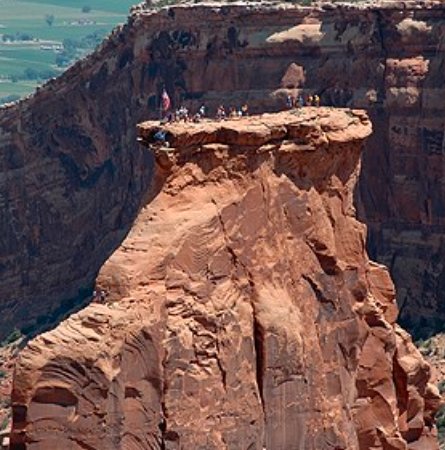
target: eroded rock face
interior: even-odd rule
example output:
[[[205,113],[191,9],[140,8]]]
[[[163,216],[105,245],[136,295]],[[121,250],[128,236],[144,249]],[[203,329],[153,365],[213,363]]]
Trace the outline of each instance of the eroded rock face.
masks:
[[[14,384],[12,449],[197,449],[208,450],[373,449],[436,449],[432,416],[440,403],[437,392],[429,383],[429,369],[405,332],[395,325],[397,310],[393,285],[386,269],[368,260],[365,249],[365,226],[356,220],[352,193],[358,178],[361,148],[372,127],[366,115],[360,111],[307,108],[301,111],[224,121],[165,125],[169,147],[154,147],[156,166],[148,203],[141,211],[128,237],[100,271],[96,287],[105,297],[105,304],[93,304],[30,343],[19,357]],[[150,121],[138,127],[142,141],[149,145],[160,125]]]
[[[116,30],[98,51],[43,88],[33,98],[0,111],[0,235],[0,336],[8,334],[12,327],[37,330],[88,296],[97,271],[128,231],[150,182],[152,165],[135,143],[135,126],[141,119],[158,116],[160,90],[165,85],[176,107],[183,101],[193,108],[205,102],[211,110],[222,101],[228,106],[238,106],[247,100],[252,111],[282,108],[286,93],[304,85],[304,92],[318,93],[325,105],[367,107],[376,130],[367,145],[360,188],[360,217],[369,225],[371,256],[388,265],[395,280],[405,322],[419,322],[420,318],[442,321],[443,263],[443,191],[442,187],[443,119],[443,4],[431,2],[419,4],[403,2],[374,6],[324,6],[320,8],[299,8],[289,5],[241,5],[174,7],[155,13],[136,7],[126,27]]]

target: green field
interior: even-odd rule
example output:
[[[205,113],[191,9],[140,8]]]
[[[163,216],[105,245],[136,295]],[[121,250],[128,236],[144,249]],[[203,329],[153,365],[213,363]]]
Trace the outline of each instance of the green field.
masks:
[[[32,71],[43,75],[51,71],[55,74],[61,73],[65,69],[56,66],[56,59],[63,41],[67,39],[79,41],[88,35],[95,34],[104,38],[117,24],[125,22],[129,9],[134,2],[133,0],[87,0],[79,2],[78,0],[0,0],[0,103],[4,97],[11,95],[23,96],[33,92],[36,86],[43,83],[43,79],[35,80],[23,78]],[[93,48],[79,50],[78,54],[84,54]],[[84,5],[90,8],[90,12],[81,12]],[[48,16],[53,16],[52,24],[48,24],[47,20]],[[26,39],[32,38],[32,40],[22,40],[27,35]]]
[[[7,46],[0,46],[0,66],[2,74],[13,75],[17,75],[23,72],[26,68],[31,67],[41,69],[45,69],[55,64],[55,53],[50,51],[42,51],[39,47],[15,46],[11,46],[8,48],[4,48]]]
[[[76,0],[28,0],[29,3],[34,3],[44,5],[53,5],[59,7],[66,7],[75,9],[79,10],[82,6],[86,5],[90,6],[92,10],[105,11],[123,15],[126,15],[131,5],[138,3],[138,1],[132,2],[124,0],[92,0],[90,1],[86,0],[82,1]]]
[[[38,84],[35,82],[30,81],[26,82],[25,80],[20,82],[13,83],[9,82],[0,82],[0,98],[6,97],[10,95],[16,95],[20,97],[23,97],[33,92]]]

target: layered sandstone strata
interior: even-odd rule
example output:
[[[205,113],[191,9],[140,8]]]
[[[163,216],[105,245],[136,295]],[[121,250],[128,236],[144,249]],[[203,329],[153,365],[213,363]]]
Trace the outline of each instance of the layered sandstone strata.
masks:
[[[194,108],[205,102],[211,110],[220,102],[237,107],[247,100],[253,111],[278,108],[285,104],[279,97],[303,84],[306,92],[318,92],[324,104],[368,107],[375,130],[366,147],[360,190],[360,215],[369,226],[371,255],[389,265],[397,285],[404,318],[416,322],[423,316],[429,323],[444,320],[442,296],[445,274],[443,264],[444,199],[443,176],[443,30],[444,3],[386,2],[382,5],[352,6],[345,5],[310,8],[262,3],[168,7],[156,13],[142,6],[134,9],[127,25],[116,30],[95,53],[43,87],[34,97],[0,111],[0,337],[9,333],[14,326],[27,330],[40,330],[90,295],[96,272],[127,233],[150,183],[152,163],[136,146],[135,125],[144,118],[158,115],[159,95],[165,85],[176,107],[183,101]]]
[[[429,369],[407,334],[395,324],[397,313],[394,289],[386,268],[368,260],[365,249],[365,226],[355,219],[353,192],[359,173],[361,146],[371,131],[371,123],[362,111],[307,108],[303,111],[264,115],[221,122],[164,125],[150,121],[139,125],[140,138],[155,155],[155,172],[147,200],[127,238],[101,270],[96,287],[105,304],[93,304],[30,343],[19,357],[14,384],[12,450],[83,449],[180,449],[223,450],[360,449],[427,450],[438,449],[433,434],[433,415],[439,403],[437,392],[429,383]],[[155,133],[164,127],[169,145],[153,144]]]

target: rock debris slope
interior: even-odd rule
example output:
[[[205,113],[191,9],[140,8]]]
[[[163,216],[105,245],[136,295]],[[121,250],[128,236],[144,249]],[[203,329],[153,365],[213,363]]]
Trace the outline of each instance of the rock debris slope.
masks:
[[[440,401],[436,389],[428,383],[429,369],[407,335],[395,322],[397,310],[393,285],[385,268],[368,260],[365,249],[365,226],[356,220],[352,199],[359,172],[361,148],[372,127],[364,111],[305,108],[303,112],[284,112],[221,122],[164,125],[170,147],[153,147],[156,165],[148,199],[128,237],[102,268],[96,285],[106,296],[105,304],[92,304],[60,324],[57,328],[34,339],[20,355],[14,380],[12,450],[91,449],[297,450],[354,449],[436,450],[432,417]],[[160,127],[155,121],[139,125],[139,136],[147,147]]]

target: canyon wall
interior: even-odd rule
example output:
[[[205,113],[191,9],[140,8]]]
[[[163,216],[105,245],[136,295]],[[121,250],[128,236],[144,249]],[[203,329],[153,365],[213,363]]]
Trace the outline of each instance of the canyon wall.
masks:
[[[362,142],[371,131],[371,124],[363,111],[306,107],[303,111],[279,113],[222,122],[165,125],[169,147],[152,146],[154,134],[160,129],[159,122],[145,122],[138,128],[142,140],[155,153],[155,170],[147,201],[127,238],[102,268],[96,285],[103,304],[91,304],[52,330],[34,339],[18,358],[12,399],[14,419],[10,450],[91,449],[302,450],[430,450],[437,449],[432,419],[439,402],[438,390],[428,383],[429,369],[407,335],[395,322],[397,315],[395,291],[386,268],[368,260],[365,249],[365,226],[354,218],[353,191],[359,175]]]
[[[28,331],[39,331],[90,296],[97,271],[125,236],[146,195],[154,161],[136,145],[135,125],[144,118],[158,116],[159,95],[164,85],[176,106],[183,101],[194,109],[204,101],[213,113],[217,103],[238,106],[247,100],[252,111],[282,108],[286,92],[292,91],[301,81],[299,66],[305,68],[305,92],[318,92],[324,104],[368,108],[375,130],[366,147],[360,187],[360,216],[368,225],[370,255],[388,265],[397,285],[402,321],[413,326],[420,321],[443,323],[445,309],[441,300],[444,282],[442,241],[444,212],[442,180],[443,164],[443,77],[444,5],[433,3],[412,4],[407,2],[382,6],[327,6],[312,8],[262,4],[182,7],[170,7],[155,13],[136,6],[127,25],[116,30],[94,54],[69,69],[64,75],[41,88],[35,96],[0,111],[0,336],[6,336],[14,326]]]

